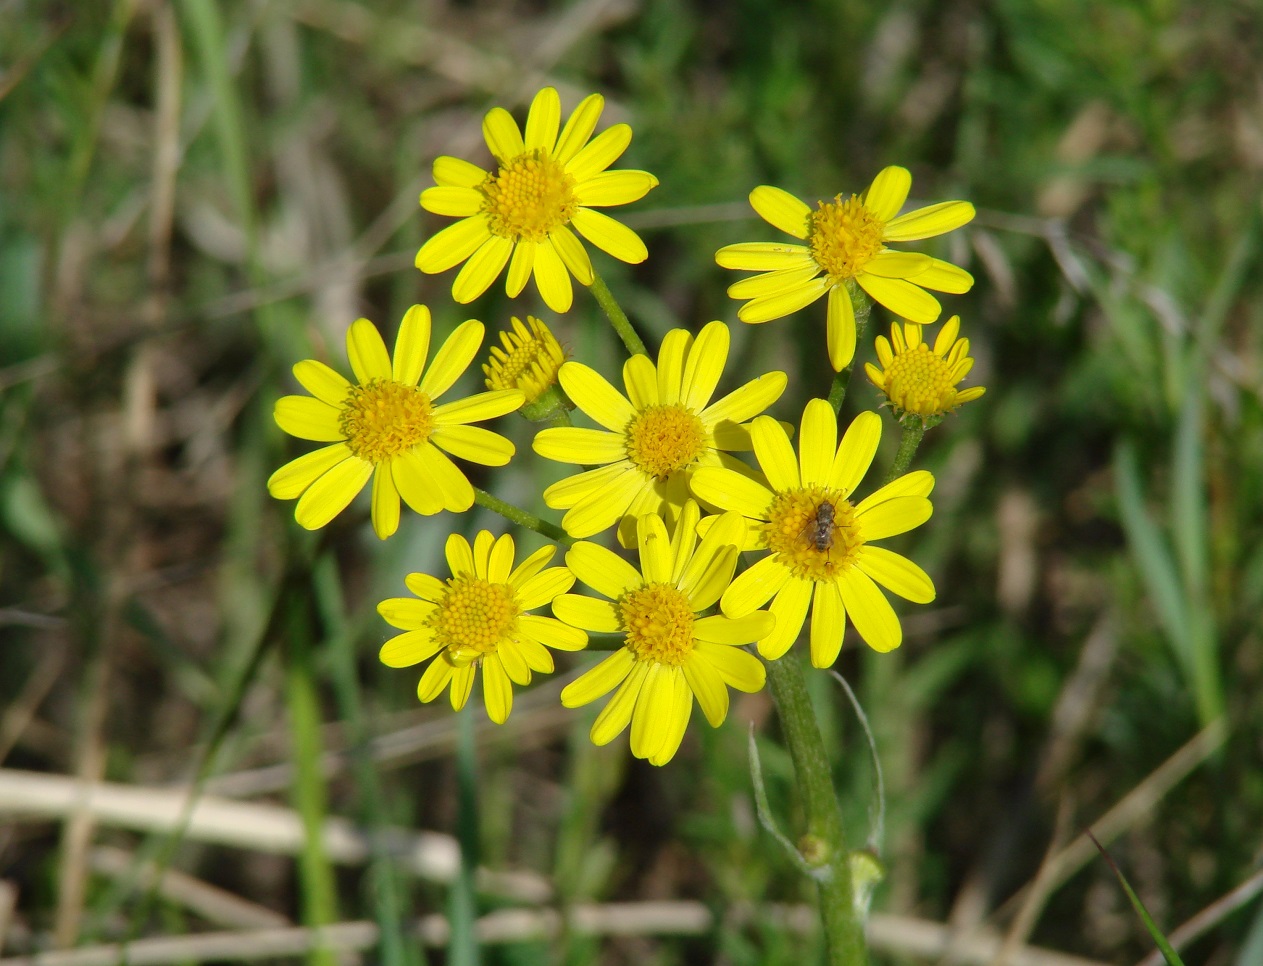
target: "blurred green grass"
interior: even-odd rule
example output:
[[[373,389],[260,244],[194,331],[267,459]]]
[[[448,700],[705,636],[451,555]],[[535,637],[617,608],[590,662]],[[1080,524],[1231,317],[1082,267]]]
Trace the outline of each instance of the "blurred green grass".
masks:
[[[428,303],[442,333],[473,315],[493,329],[539,305],[494,289],[468,309],[450,303],[450,276],[423,277],[410,266],[417,245],[441,224],[415,206],[437,153],[484,159],[477,123],[492,103],[519,108],[543,81],[558,84],[566,110],[595,89],[636,132],[625,163],[654,171],[662,185],[627,215],[651,248],[645,266],[597,265],[650,342],[675,326],[736,317],[714,249],[774,234],[744,204],[754,184],[773,183],[807,198],[861,190],[884,164],[909,166],[915,200],[971,199],[981,214],[969,230],[923,248],[970,267],[978,285],[944,309],[961,314],[987,395],[931,433],[917,462],[938,476],[933,521],[903,546],[936,578],[938,603],[905,616],[905,648],[882,657],[849,642],[839,665],[862,697],[880,746],[890,799],[880,911],[967,922],[996,910],[1035,873],[1064,807],[1072,832],[1100,817],[1220,712],[1231,729],[1224,745],[1111,847],[1147,907],[1168,930],[1251,876],[1263,855],[1263,710],[1263,406],[1259,231],[1263,136],[1258,9],[1244,2],[900,3],[421,3],[301,0],[264,3],[115,3],[0,7],[0,612],[4,766],[150,785],[184,780],[256,647],[264,659],[213,765],[218,774],[291,760],[283,650],[265,631],[289,572],[309,599],[310,688],[323,724],[314,748],[362,749],[365,736],[433,722],[438,737],[386,766],[339,767],[306,805],[364,823],[457,831],[455,722],[444,708],[417,708],[413,676],[378,667],[376,601],[399,592],[406,571],[434,569],[448,529],[500,528],[487,514],[406,521],[405,533],[379,546],[359,510],[315,540],[293,540],[291,508],[268,499],[262,481],[293,451],[270,422],[272,400],[293,388],[287,365],[309,355],[342,365],[342,332],[361,313],[392,334],[407,304]],[[753,818],[743,727],[755,719],[772,806],[788,825],[794,813],[789,772],[764,696],[751,698],[718,733],[695,722],[680,759],[662,771],[586,743],[587,717],[519,707],[507,728],[479,731],[481,861],[544,874],[562,902],[698,898],[719,912],[743,901],[799,902],[810,893]],[[20,891],[5,953],[34,949],[54,933],[88,942],[126,934],[141,903],[86,867],[72,835],[49,821],[14,824],[0,838],[0,869]],[[487,963],[804,963],[816,948],[781,926],[724,922],[691,939],[562,940],[483,950]],[[1149,948],[1108,871],[1097,862],[1059,888],[1033,927],[1033,943],[1119,963]],[[735,329],[729,386],[775,363],[792,374],[780,418],[828,385],[819,350],[822,306],[787,321]],[[178,865],[294,919],[332,916],[288,863],[183,846]],[[337,914],[383,925],[447,907],[447,889],[395,875],[384,859],[371,875],[336,871]],[[834,684],[819,675],[817,693],[857,845],[868,826],[870,777],[861,737]],[[1263,938],[1258,903],[1229,915],[1187,953],[1189,961],[1250,966]],[[592,304],[581,298],[556,328],[582,359],[612,374],[620,351]],[[511,425],[520,458],[483,484],[542,513],[538,491],[561,472],[530,456],[528,428]],[[169,904],[142,932],[205,925]],[[100,826],[92,840],[138,849],[139,836]],[[857,379],[847,411],[877,404]]]

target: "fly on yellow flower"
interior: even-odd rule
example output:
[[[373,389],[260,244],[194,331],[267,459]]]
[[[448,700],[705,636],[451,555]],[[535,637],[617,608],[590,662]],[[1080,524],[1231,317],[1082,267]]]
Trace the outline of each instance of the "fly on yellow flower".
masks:
[[[588,254],[574,232],[614,257],[634,265],[647,258],[647,249],[635,232],[594,209],[637,202],[659,182],[651,173],[637,170],[607,170],[627,149],[633,133],[627,124],[615,124],[592,139],[605,100],[595,93],[582,101],[560,131],[560,99],[556,90],[548,86],[534,97],[523,133],[507,110],[494,107],[483,120],[483,134],[497,167],[490,173],[467,161],[442,155],[432,167],[436,185],[422,192],[420,206],[433,213],[463,219],[428,239],[416,256],[416,267],[428,274],[440,273],[465,261],[453,284],[452,297],[464,304],[483,294],[508,264],[506,289],[510,298],[519,295],[532,273],[544,302],[555,312],[567,312],[572,304],[571,274],[583,285],[593,284],[593,271]]]
[[[558,481],[543,492],[547,506],[567,510],[562,525],[571,536],[588,537],[620,522],[620,539],[626,547],[635,541],[635,519],[645,513],[659,513],[672,522],[688,496],[688,476],[700,466],[742,466],[729,452],[750,450],[749,426],[744,424],[780,397],[788,381],[784,372],[767,372],[710,405],[727,358],[731,333],[723,322],[713,321],[695,337],[683,329],[672,330],[664,337],[656,366],[646,355],[633,355],[622,367],[626,397],[595,371],[577,362],[567,362],[560,370],[561,386],[577,407],[605,429],[567,427],[544,429],[535,436],[533,450],[548,459],[584,465],[608,464]]]
[[[865,362],[865,371],[870,381],[885,394],[899,417],[906,413],[922,417],[923,421],[933,420],[984,394],[986,388],[974,387],[958,390],[957,385],[972,369],[974,361],[969,355],[969,341],[959,337],[960,317],[952,316],[944,325],[937,336],[932,350],[923,340],[922,327],[912,322],[892,324],[890,342],[883,335],[876,338],[876,350],[882,369]]]
[[[449,687],[452,708],[460,711],[470,695],[478,667],[482,667],[484,701],[489,717],[499,725],[509,717],[513,701],[512,685],[529,685],[533,672],[552,673],[555,665],[547,647],[569,651],[580,650],[588,644],[585,632],[553,618],[529,614],[571,588],[576,577],[565,567],[545,568],[556,548],[542,547],[514,568],[515,543],[509,534],[495,538],[486,530],[478,532],[472,547],[461,534],[449,535],[445,550],[452,577],[445,581],[427,574],[410,573],[404,582],[416,597],[382,600],[377,610],[389,624],[406,632],[390,639],[381,647],[380,660],[391,668],[409,667],[434,657],[419,681],[417,694],[422,703],[431,701]]]
[[[744,525],[737,514],[724,514],[699,542],[695,531],[699,515],[697,504],[689,500],[671,537],[658,514],[644,514],[637,522],[640,571],[609,550],[594,543],[578,542],[567,552],[566,563],[580,580],[610,600],[563,593],[553,601],[554,613],[563,621],[591,632],[623,635],[625,645],[564,688],[560,697],[565,707],[581,707],[617,689],[590,729],[593,743],[604,746],[631,724],[631,750],[635,756],[662,766],[675,755],[688,723],[695,697],[711,726],[720,726],[729,711],[728,686],[748,693],[759,690],[765,682],[765,669],[754,656],[740,647],[770,633],[774,618],[753,608],[738,619],[722,615],[700,616],[718,600],[733,576]]]
[[[722,596],[723,613],[739,618],[775,598],[769,609],[776,617],[775,629],[758,641],[759,654],[770,660],[781,657],[798,636],[811,606],[810,651],[814,666],[830,667],[841,649],[848,614],[859,635],[876,651],[887,652],[902,643],[902,629],[895,613],[878,584],[917,604],[935,599],[933,583],[921,567],[873,542],[915,528],[931,516],[932,474],[915,470],[884,486],[860,502],[852,502],[853,493],[873,461],[881,434],[881,419],[875,412],[860,413],[837,445],[837,422],[828,402],[814,398],[803,413],[797,458],[783,427],[769,416],[754,419],[751,430],[755,454],[768,483],[761,483],[724,468],[703,468],[693,476],[692,489],[699,498],[748,518],[747,549],[766,549],[771,552],[737,577]]]
[[[759,185],[750,195],[750,204],[771,225],[808,244],[800,245],[777,243],[744,243],[720,248],[715,258],[720,267],[761,273],[733,284],[727,291],[731,297],[748,301],[737,312],[743,322],[760,323],[790,315],[828,293],[826,346],[834,371],[842,371],[854,357],[856,334],[854,310],[847,284],[853,281],[873,299],[899,315],[921,324],[935,322],[942,308],[928,290],[959,294],[972,288],[973,277],[955,265],[923,254],[890,250],[885,243],[917,240],[944,234],[973,220],[975,207],[966,201],[947,201],[899,215],[911,187],[911,174],[902,167],[891,166],[881,170],[865,193],[818,204],[817,210],[780,188]]]
[[[439,405],[435,401],[455,383],[476,356],[484,336],[482,323],[468,319],[449,336],[425,371],[431,336],[431,315],[424,305],[415,305],[406,313],[397,335],[393,362],[376,327],[367,319],[359,319],[347,330],[347,354],[357,382],[353,384],[326,364],[308,359],[293,366],[294,376],[312,396],[286,395],[276,402],[274,417],[281,429],[297,438],[333,443],[282,466],[268,480],[269,493],[279,499],[298,499],[294,517],[306,529],[322,528],[349,504],[372,476],[371,514],[375,532],[382,540],[397,531],[401,498],[416,512],[428,515],[444,510],[465,511],[473,504],[472,484],[446,454],[490,466],[505,465],[516,451],[512,443],[494,432],[467,424],[503,415],[521,406],[524,394],[518,389],[491,391]]]
[[[550,388],[557,384],[558,372],[567,355],[553,334],[543,322],[534,316],[528,316],[526,324],[516,317],[511,318],[512,331],[501,331],[500,336],[503,347],[493,345],[490,350],[491,361],[482,366],[488,389],[521,389],[525,395],[524,405],[529,406],[534,403]]]

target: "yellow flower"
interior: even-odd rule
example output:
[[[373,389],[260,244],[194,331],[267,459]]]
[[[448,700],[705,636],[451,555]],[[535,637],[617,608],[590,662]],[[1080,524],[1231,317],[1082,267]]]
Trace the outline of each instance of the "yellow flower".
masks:
[[[557,384],[558,371],[566,359],[566,353],[546,325],[535,316],[528,316],[526,325],[517,316],[511,319],[513,331],[499,333],[504,348],[493,345],[490,350],[491,362],[482,366],[487,388],[492,390],[517,388],[525,393],[525,406],[536,402],[545,391]]]
[[[739,618],[701,614],[714,605],[733,577],[743,525],[737,514],[724,514],[699,543],[695,530],[699,514],[696,502],[688,501],[672,537],[658,514],[646,514],[637,521],[640,570],[600,545],[580,541],[569,550],[565,561],[578,578],[609,601],[564,593],[553,601],[554,612],[561,620],[592,632],[623,635],[625,645],[563,689],[561,699],[566,708],[583,706],[618,688],[590,729],[593,743],[604,746],[631,724],[631,751],[658,766],[670,761],[678,749],[691,714],[694,696],[711,726],[718,727],[728,714],[728,686],[749,693],[762,688],[766,672],[758,660],[740,647],[769,633],[774,623],[769,613],[752,610]]]
[[[958,391],[956,386],[972,368],[974,360],[968,355],[970,341],[958,337],[960,316],[952,316],[939,332],[932,350],[922,339],[922,326],[909,322],[892,324],[890,342],[883,336],[876,337],[876,350],[882,369],[866,362],[865,372],[872,383],[885,394],[898,415],[909,413],[928,419],[949,413],[964,403],[982,396],[986,392],[984,387],[972,387]]]
[[[767,480],[766,485],[724,468],[703,468],[693,476],[693,489],[700,499],[746,516],[749,529],[746,548],[772,551],[737,577],[723,595],[722,612],[738,618],[774,599],[769,610],[777,617],[774,630],[758,642],[759,653],[767,659],[777,659],[795,642],[811,605],[810,651],[814,666],[829,667],[841,649],[848,614],[859,635],[875,650],[886,652],[900,645],[903,633],[898,618],[878,585],[919,604],[935,599],[931,580],[918,565],[872,542],[915,528],[931,516],[932,475],[923,470],[906,474],[856,504],[850,498],[872,462],[881,434],[881,419],[875,412],[860,413],[837,445],[837,419],[826,400],[813,399],[804,410],[799,439],[800,453],[797,458],[783,427],[767,416],[754,419],[751,430],[755,454]]]
[[[615,124],[590,140],[603,108],[603,97],[593,94],[583,100],[560,131],[560,98],[551,86],[538,92],[529,111],[524,135],[506,110],[494,107],[483,120],[483,134],[498,168],[490,173],[469,162],[448,156],[437,157],[433,169],[436,186],[423,191],[419,203],[429,212],[463,219],[430,238],[416,255],[416,267],[432,275],[466,262],[453,283],[452,297],[462,304],[481,296],[508,264],[506,289],[509,297],[517,297],[532,274],[545,303],[555,312],[567,312],[572,304],[571,273],[582,285],[592,285],[593,271],[587,252],[570,226],[594,245],[626,263],[639,263],[648,256],[641,238],[620,223],[593,209],[626,204],[640,199],[659,182],[651,173],[635,170],[606,170],[628,147],[632,133],[628,124]]]
[[[819,202],[817,211],[784,190],[769,186],[756,187],[750,196],[751,205],[759,215],[775,227],[808,243],[804,246],[776,243],[750,243],[725,246],[715,256],[720,267],[763,273],[735,283],[727,291],[732,298],[748,300],[737,316],[746,323],[760,323],[790,315],[828,293],[827,346],[833,370],[842,371],[853,359],[856,339],[854,311],[847,285],[852,280],[872,298],[899,315],[919,323],[931,323],[939,317],[941,306],[925,289],[960,294],[972,288],[973,276],[952,264],[922,254],[889,250],[885,243],[917,240],[944,234],[969,222],[975,216],[972,204],[962,201],[944,202],[899,215],[912,182],[908,170],[893,166],[882,169],[864,195]]]
[[[405,314],[396,341],[393,363],[375,326],[366,319],[358,319],[347,331],[347,353],[357,382],[353,384],[319,360],[306,360],[293,366],[294,376],[312,396],[286,395],[276,402],[274,418],[282,430],[299,438],[334,444],[299,457],[277,470],[268,481],[269,493],[279,499],[297,499],[296,521],[308,530],[321,528],[346,507],[372,476],[372,523],[382,540],[397,531],[401,498],[416,512],[428,515],[444,510],[465,511],[473,504],[474,492],[467,478],[445,453],[489,466],[505,465],[516,451],[512,443],[494,432],[467,424],[503,415],[521,406],[523,393],[515,389],[488,392],[436,406],[436,400],[459,379],[480,348],[484,327],[476,320],[466,321],[451,334],[425,370],[431,335],[430,311],[423,305],[415,305]]]
[[[780,397],[788,380],[783,372],[767,373],[709,405],[728,356],[730,334],[726,324],[710,322],[695,338],[683,328],[670,331],[664,338],[656,366],[645,354],[629,357],[623,368],[626,397],[592,369],[569,361],[560,370],[561,387],[580,409],[605,429],[552,428],[539,431],[532,445],[536,453],[549,459],[583,465],[608,464],[561,480],[543,491],[546,505],[567,510],[562,525],[574,537],[588,537],[620,522],[620,539],[626,547],[635,541],[635,519],[645,513],[659,513],[672,522],[688,496],[688,476],[699,466],[742,466],[728,451],[750,450],[749,426],[743,424]]]
[[[555,663],[545,646],[573,652],[587,646],[586,633],[553,618],[529,614],[572,587],[575,577],[566,567],[544,568],[555,552],[551,545],[534,552],[514,570],[514,541],[508,533],[496,539],[485,529],[476,535],[472,549],[465,537],[453,533],[446,542],[446,557],[453,576],[445,581],[423,573],[410,573],[404,582],[415,598],[389,598],[378,605],[379,614],[391,625],[406,632],[389,639],[380,649],[380,661],[391,668],[409,667],[434,657],[419,681],[417,696],[423,703],[435,699],[449,684],[452,707],[460,711],[469,697],[479,665],[483,670],[484,700],[489,717],[498,724],[505,722],[512,708],[512,684],[528,685],[534,672],[552,673]]]

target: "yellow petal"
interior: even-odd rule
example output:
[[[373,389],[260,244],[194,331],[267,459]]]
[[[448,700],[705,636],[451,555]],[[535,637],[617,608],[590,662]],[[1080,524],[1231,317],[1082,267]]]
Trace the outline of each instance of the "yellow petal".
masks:
[[[295,377],[302,386],[316,398],[332,406],[339,407],[345,403],[352,386],[347,379],[324,363],[314,360],[304,360],[294,365],[292,370]]]
[[[501,435],[479,427],[459,425],[436,427],[430,439],[435,445],[449,453],[462,459],[488,466],[502,466],[507,464],[515,453],[514,444]]]
[[[782,395],[787,385],[787,376],[783,371],[768,372],[749,382],[720,399],[699,414],[704,424],[713,429],[723,422],[743,423],[762,412]]]
[[[708,404],[722,375],[729,351],[730,335],[727,325],[719,321],[713,321],[705,326],[698,335],[688,354],[681,384],[681,403],[694,412],[699,412]]]
[[[484,700],[489,719],[498,724],[502,724],[510,714],[512,705],[512,686],[499,654],[493,653],[488,655],[482,660]]]
[[[686,329],[679,328],[668,331],[664,337],[658,353],[657,368],[658,398],[661,404],[668,405],[680,403],[685,361],[693,342],[693,336]]]
[[[646,583],[669,583],[672,575],[673,563],[670,551],[671,541],[662,519],[655,514],[647,514],[639,517],[637,525],[638,546],[642,572]]]
[[[362,318],[354,322],[347,331],[346,342],[348,357],[358,382],[363,385],[375,379],[390,380],[392,376],[391,362],[384,343],[376,327],[369,320]]]
[[[715,260],[719,266],[727,269],[762,272],[777,272],[804,268],[810,266],[815,270],[820,270],[808,247],[798,245],[767,243],[742,243],[725,246],[716,252]]]
[[[567,625],[556,619],[534,615],[522,615],[519,619],[519,624],[523,634],[554,649],[569,651],[581,650],[588,645],[588,635],[581,629]]]
[[[443,509],[441,498],[429,479],[427,465],[420,457],[418,447],[398,455],[390,464],[393,481],[401,497],[413,511],[423,515],[434,515]]]
[[[487,217],[483,214],[463,219],[445,228],[426,241],[419,250],[415,259],[415,266],[424,273],[435,274],[448,270],[468,258],[492,237]]]
[[[473,488],[466,477],[441,450],[428,442],[414,448],[411,452],[416,454],[440,500],[444,509],[454,512],[463,512],[472,506],[474,498]]]
[[[806,281],[800,286],[780,294],[755,299],[747,303],[738,310],[738,317],[741,321],[752,324],[769,321],[792,314],[819,299],[829,289],[832,283],[826,275]]]
[[[767,487],[730,469],[718,467],[702,467],[695,471],[689,481],[690,488],[698,498],[723,509],[736,511],[747,517],[766,520],[769,507],[774,495]]]
[[[856,524],[860,526],[863,538],[867,541],[877,540],[909,531],[928,520],[932,514],[932,505],[929,500],[921,497],[909,496],[889,499],[865,509],[856,515]]]
[[[856,342],[856,326],[853,303],[849,292],[845,285],[835,285],[829,290],[827,308],[826,344],[831,366],[835,372],[840,372],[850,364],[854,357]]]
[[[438,156],[433,163],[432,170],[436,184],[443,186],[475,188],[488,178],[487,172],[468,161],[450,156]]]
[[[890,166],[880,171],[863,196],[863,203],[881,223],[889,222],[896,216],[906,201],[911,183],[911,176],[907,169],[896,166]]]
[[[431,333],[431,316],[428,308],[423,305],[413,305],[406,312],[397,335],[392,366],[392,376],[395,381],[408,386],[418,385],[428,356]]]
[[[437,406],[433,411],[437,434],[439,429],[450,429],[461,428],[465,424],[502,416],[520,407],[524,399],[524,394],[518,389],[506,389],[502,390],[490,390]]]
[[[552,603],[552,609],[558,620],[568,625],[593,633],[614,634],[621,630],[622,626],[617,607],[614,603],[580,595],[563,593],[555,597]]]
[[[632,718],[630,742],[633,755],[640,758],[648,758],[657,753],[663,744],[671,721],[674,695],[674,675],[680,673],[679,669],[655,663],[651,665],[640,688]]]
[[[878,254],[864,265],[864,272],[884,278],[897,279],[909,279],[931,268],[932,260],[929,256],[919,253],[886,250]]]
[[[511,115],[504,108],[496,107],[491,109],[484,118],[482,127],[484,138],[492,154],[499,163],[503,164],[524,153],[525,147],[520,130]]]
[[[373,471],[373,464],[353,458],[338,463],[313,482],[301,496],[295,510],[295,520],[303,527],[310,530],[319,529],[327,524],[350,503],[361,490]]]
[[[694,652],[690,654],[683,667],[683,671],[689,687],[696,698],[708,722],[714,727],[718,727],[725,719],[728,711],[729,701],[727,687],[717,670],[703,657]]]
[[[433,616],[437,605],[433,602],[411,597],[385,599],[378,604],[377,610],[380,616],[390,625],[403,630],[424,631],[428,634],[433,634],[428,625]]]
[[[632,131],[629,125],[620,123],[611,126],[591,140],[565,165],[567,174],[571,176],[577,184],[581,184],[606,169],[625,152],[632,138]]]
[[[529,109],[525,132],[524,147],[526,151],[541,150],[550,155],[555,148],[560,122],[560,99],[555,87],[545,87],[536,94]]]
[[[770,224],[784,232],[800,239],[806,239],[808,235],[808,223],[811,213],[810,206],[782,189],[772,186],[763,185],[755,188],[749,196],[750,204],[759,215]]]
[[[568,227],[561,225],[556,228],[548,235],[553,247],[568,271],[583,285],[590,286],[595,278],[589,255],[581,242]]]
[[[852,422],[846,431],[834,459],[829,479],[829,485],[840,490],[847,496],[854,492],[868,470],[876,453],[882,430],[881,420],[877,413],[869,411],[859,414]]]
[[[481,322],[471,319],[458,326],[445,341],[438,351],[420,384],[420,389],[434,401],[450,388],[464,372],[477,354],[483,339],[484,327]]]
[[[534,258],[533,275],[539,292],[544,301],[552,311],[562,314],[570,310],[573,300],[573,291],[568,270],[553,244],[549,241],[537,245]]]
[[[542,430],[536,434],[532,447],[539,456],[560,462],[591,465],[611,462],[627,458],[626,443],[622,435],[601,430],[572,427],[555,427]]]
[[[516,298],[521,292],[530,278],[533,271],[535,254],[538,247],[536,243],[526,239],[519,239],[514,248],[506,278],[506,293],[509,298]]]
[[[612,600],[616,600],[628,591],[642,586],[644,582],[641,574],[629,563],[611,551],[597,544],[589,542],[578,542],[567,551],[566,564],[583,583]]]
[[[641,199],[658,184],[658,179],[647,171],[623,169],[598,174],[575,186],[575,199],[579,205],[587,207],[608,207],[631,203]]]
[[[465,575],[475,575],[477,568],[473,551],[468,541],[462,534],[452,533],[448,537],[445,543],[445,556],[451,573],[457,577]]]
[[[376,535],[383,540],[394,534],[398,528],[400,516],[400,502],[398,493],[393,481],[389,465],[382,465],[374,475],[371,496],[371,520]]]
[[[421,207],[432,213],[445,216],[466,218],[478,214],[485,200],[483,194],[471,187],[445,186],[435,186],[422,191],[419,199]]]
[[[766,672],[763,664],[759,659],[742,648],[699,641],[695,647],[695,654],[709,662],[718,672],[727,685],[747,693],[755,693],[764,686],[766,679]]]
[[[928,268],[910,279],[915,285],[937,291],[952,294],[963,294],[972,288],[974,280],[970,273],[950,263],[937,259],[932,259]]]
[[[335,466],[346,460],[354,458],[349,449],[343,442],[306,454],[284,465],[272,474],[267,483],[268,492],[275,498],[287,500],[299,497],[313,482]]]
[[[837,447],[837,430],[836,417],[832,407],[825,399],[811,399],[804,409],[798,443],[799,447],[802,485],[807,487],[828,485],[830,473]]]
[[[636,233],[618,221],[596,210],[582,207],[577,209],[571,223],[577,231],[593,244],[610,255],[628,264],[639,264],[647,258],[648,252],[644,243]]]
[[[588,96],[581,102],[568,119],[558,139],[554,156],[559,163],[565,165],[574,158],[587,142],[595,128],[603,109],[604,99],[600,94],[593,94]]]
[[[648,672],[648,664],[636,663],[629,672],[619,688],[596,719],[590,732],[590,739],[598,746],[606,744],[621,733],[629,723],[645,678]]]
[[[580,707],[606,694],[625,680],[636,662],[627,648],[620,648],[564,688],[561,693],[560,699],[563,706],[570,708]]]
[[[588,537],[601,532],[614,525],[642,495],[653,490],[653,483],[637,470],[630,469],[615,477],[601,489],[583,498],[564,515],[562,524],[567,533],[574,537]]]
[[[975,217],[975,209],[971,203],[963,201],[949,201],[917,209],[888,222],[883,231],[883,241],[911,241],[936,236],[949,232],[970,222]]]
[[[453,282],[452,297],[457,303],[466,304],[482,295],[498,277],[512,254],[514,243],[512,239],[492,234],[468,259]]]
[[[844,606],[856,630],[868,645],[879,652],[887,652],[899,646],[902,640],[902,630],[898,619],[886,598],[870,578],[857,569],[851,568],[840,576],[838,583]]]
[[[782,589],[791,578],[791,572],[774,557],[770,556],[761,559],[736,577],[724,593],[721,602],[721,609],[726,616],[740,618],[761,607]]]
[[[820,668],[828,668],[835,662],[842,646],[845,630],[846,614],[837,584],[829,580],[815,584],[810,631],[810,655],[813,666]]]
[[[750,644],[768,635],[773,629],[775,622],[774,616],[764,611],[756,610],[739,618],[733,618],[721,615],[712,615],[698,620],[693,627],[697,640],[729,646]]]
[[[940,303],[927,292],[911,282],[903,279],[884,278],[864,272],[855,277],[858,284],[876,301],[894,313],[919,324],[928,324],[936,321],[941,311]]]
[[[612,432],[623,433],[636,414],[629,401],[596,371],[581,363],[567,362],[559,370],[559,380],[566,393],[585,414]]]
[[[278,399],[274,408],[274,420],[283,431],[298,438],[315,441],[332,442],[344,440],[345,436],[340,425],[341,411],[321,400],[310,396],[288,395]]]
[[[776,420],[769,416],[760,416],[751,423],[751,435],[756,456],[772,490],[779,492],[796,488],[801,485],[798,462],[787,435]]]
[[[783,656],[800,634],[811,598],[814,585],[811,581],[791,578],[784,585],[773,600],[768,610],[777,619],[771,634],[758,642],[758,653],[765,659],[774,660]]]
[[[390,639],[380,648],[379,657],[382,664],[394,668],[401,668],[413,666],[431,657],[442,649],[442,644],[435,640],[429,631],[413,630]]]
[[[435,699],[444,690],[451,678],[454,668],[444,655],[440,655],[429,665],[419,681],[417,691],[418,697],[423,703],[427,703]]]
[[[732,284],[726,290],[728,296],[739,300],[768,298],[796,291],[819,275],[821,268],[813,260],[808,263],[796,265],[788,269],[767,272],[746,278]]]
[[[900,596],[915,603],[928,603],[933,601],[936,595],[933,582],[923,569],[908,559],[887,549],[869,544],[861,548],[856,559],[856,566],[875,581]]]
[[[647,407],[659,405],[660,401],[656,368],[647,355],[636,354],[629,357],[623,367],[623,380],[631,404],[637,410],[642,410]],[[596,460],[588,460],[580,462],[599,462]]]
[[[517,588],[516,593],[520,606],[525,610],[531,610],[552,602],[558,595],[567,592],[573,585],[576,578],[566,567],[553,567],[536,574],[521,582]],[[514,577],[510,576],[508,583],[514,585]],[[544,549],[553,550],[549,547]]]

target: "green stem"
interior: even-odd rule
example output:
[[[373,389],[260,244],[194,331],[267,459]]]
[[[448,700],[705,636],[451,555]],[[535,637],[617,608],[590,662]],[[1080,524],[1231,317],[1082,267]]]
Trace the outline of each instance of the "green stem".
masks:
[[[855,322],[856,337],[855,342],[857,355],[860,347],[864,344],[868,322],[871,314],[872,303],[864,291],[848,280],[845,284],[851,300]],[[828,400],[835,413],[840,413],[847,391],[856,360],[854,355],[851,361],[839,372],[834,375],[828,396]]]
[[[925,427],[922,421],[914,417],[909,419],[907,423],[902,424],[902,433],[898,452],[884,482],[889,483],[906,473],[919,446],[924,436]]]
[[[491,510],[520,526],[530,529],[550,539],[568,546],[576,542],[574,538],[567,535],[561,528],[500,499],[481,489],[474,487],[475,501],[478,505]]]
[[[831,768],[807,689],[801,659],[791,653],[778,660],[766,662],[768,684],[794,766],[797,785],[807,827],[797,846],[817,885],[819,910],[825,933],[830,966],[864,966],[868,961],[863,926],[854,903],[849,855],[845,840],[841,810],[834,788]]]
[[[327,812],[326,791],[321,766],[323,756],[320,739],[321,720],[314,678],[314,663],[309,641],[313,630],[307,600],[295,596],[288,604],[286,691],[295,764],[294,798],[305,832],[299,866],[304,924],[312,928],[338,922],[336,890],[332,867],[323,845],[323,828]],[[308,955],[310,966],[336,966],[337,959],[331,949],[317,947]]]
[[[473,707],[468,705],[458,713],[458,737],[456,758],[458,789],[457,833],[460,846],[460,870],[449,895],[449,918],[451,929],[448,950],[448,962],[454,966],[479,966],[480,950],[475,932],[477,915],[475,874],[479,858],[479,831],[477,791],[477,754]]]
[[[593,271],[593,283],[588,286],[630,354],[648,355],[646,347],[634,330],[627,316],[620,307],[602,278]]]

